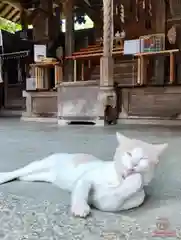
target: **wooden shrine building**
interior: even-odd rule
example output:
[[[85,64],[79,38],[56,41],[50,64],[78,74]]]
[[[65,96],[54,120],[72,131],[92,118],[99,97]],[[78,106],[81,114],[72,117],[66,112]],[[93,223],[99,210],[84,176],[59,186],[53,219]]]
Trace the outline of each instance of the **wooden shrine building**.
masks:
[[[87,121],[97,124],[116,123],[122,120],[133,119],[172,119],[177,120],[181,118],[181,21],[181,0],[84,0],[34,0],[20,1],[10,0],[0,5],[2,9],[12,6],[15,16],[14,21],[22,23],[24,35],[27,31],[28,25],[33,25],[33,33],[32,42],[37,45],[46,45],[46,49],[54,49],[55,51],[49,51],[48,56],[37,62],[29,63],[29,71],[31,76],[27,76],[26,89],[22,92],[26,100],[26,110],[22,115],[22,119],[53,118],[60,124],[65,124],[75,121]],[[86,13],[94,23],[94,28],[75,32],[74,27],[75,19],[82,20]],[[66,18],[66,33],[61,33],[61,16]],[[60,46],[63,51],[63,59],[59,58],[56,51]],[[7,10],[5,15],[13,17],[13,13]],[[1,16],[4,10],[0,9]],[[28,88],[33,82],[32,87]],[[3,4],[7,5],[3,8]]]

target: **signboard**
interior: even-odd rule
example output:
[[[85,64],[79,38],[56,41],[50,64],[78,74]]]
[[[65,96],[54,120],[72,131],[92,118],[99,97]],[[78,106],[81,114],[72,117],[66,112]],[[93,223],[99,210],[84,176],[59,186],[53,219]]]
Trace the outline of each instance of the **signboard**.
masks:
[[[29,77],[31,78],[26,78],[26,89],[27,91],[31,91],[36,90],[36,81],[35,77]]]
[[[41,58],[46,57],[46,54],[47,50],[46,45],[34,45],[34,61],[36,62],[40,62],[41,60]]]
[[[132,55],[136,54],[140,52],[140,39],[136,39],[132,40],[125,40],[124,43],[124,55]]]

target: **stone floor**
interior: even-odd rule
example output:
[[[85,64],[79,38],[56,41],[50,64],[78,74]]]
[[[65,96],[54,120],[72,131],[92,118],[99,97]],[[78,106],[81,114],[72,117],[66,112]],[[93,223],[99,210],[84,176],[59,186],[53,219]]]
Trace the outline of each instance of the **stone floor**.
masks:
[[[142,207],[131,211],[114,214],[100,212],[94,209],[91,216],[85,220],[72,217],[69,212],[69,194],[49,184],[43,183],[30,183],[14,181],[0,186],[0,239],[41,239],[46,240],[65,239],[86,239],[84,240],[95,239],[151,239],[152,231],[156,229],[156,219],[159,217],[167,217],[170,223],[172,230],[177,230],[178,236],[181,222],[181,128],[162,128],[142,126],[138,127],[134,126],[116,126],[103,128],[88,126],[77,126],[59,127],[53,124],[21,122],[17,119],[0,118],[0,148],[1,152],[0,165],[0,171],[9,171],[21,167],[34,160],[43,158],[49,154],[56,152],[82,152],[94,154],[100,158],[107,160],[112,159],[116,145],[115,132],[119,131],[128,136],[136,137],[151,142],[169,142],[169,149],[163,155],[154,180],[147,189],[148,195],[148,199]]]

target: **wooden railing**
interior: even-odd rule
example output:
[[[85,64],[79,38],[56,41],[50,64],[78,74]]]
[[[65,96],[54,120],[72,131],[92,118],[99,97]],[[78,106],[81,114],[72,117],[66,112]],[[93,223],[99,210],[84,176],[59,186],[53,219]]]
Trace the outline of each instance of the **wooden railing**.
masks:
[[[92,61],[95,59],[100,59],[103,55],[103,48],[100,46],[96,46],[94,47],[90,47],[86,49],[82,49],[78,52],[73,53],[73,54],[74,55],[65,57],[66,60],[73,60],[74,64],[74,82],[78,81],[77,80],[77,61],[80,60],[81,62],[81,77],[80,77],[83,82],[85,79],[85,64],[87,60],[88,71],[90,71],[92,67]],[[113,51],[112,55],[115,56],[122,56],[123,54],[123,50],[119,48],[114,48]]]
[[[147,76],[146,70],[148,66],[147,65],[147,61],[149,57],[158,56],[169,56],[170,60],[169,61],[170,74],[169,78],[169,82],[170,84],[174,83],[175,77],[175,60],[174,55],[179,52],[179,49],[171,49],[173,50],[168,50],[156,52],[147,52],[136,54],[133,57],[137,59],[138,70],[137,71],[137,81],[136,81],[138,85],[142,85],[147,84],[148,74]],[[81,76],[80,78],[83,82],[85,79],[85,64],[87,60],[87,64],[88,68],[87,71],[91,72],[92,62],[96,59],[100,59],[103,55],[103,50],[102,46],[98,45],[97,45],[82,49],[78,52],[75,52],[72,56],[68,56],[64,59],[69,60],[73,60],[74,64],[74,82],[78,81],[77,80],[77,61],[80,60],[81,62]],[[112,53],[113,57],[123,56],[123,50],[119,48],[114,48]]]
[[[140,85],[147,84],[147,81],[148,77],[146,73],[147,65],[147,61],[148,57],[159,56],[169,56],[169,66],[170,70],[169,83],[172,84],[174,83],[175,79],[175,61],[174,54],[178,53],[179,51],[179,49],[174,49],[170,50],[166,50],[157,52],[147,52],[136,54],[135,53],[135,57],[137,57],[138,61],[138,74],[137,83]]]

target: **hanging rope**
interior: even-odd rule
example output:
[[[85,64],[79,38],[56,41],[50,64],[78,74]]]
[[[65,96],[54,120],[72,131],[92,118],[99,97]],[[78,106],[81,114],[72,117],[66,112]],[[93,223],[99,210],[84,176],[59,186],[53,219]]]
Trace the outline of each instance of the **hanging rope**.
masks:
[[[103,0],[103,18],[104,24],[103,43],[104,41],[103,56],[109,57],[107,56],[112,56],[113,42],[114,29],[113,14],[113,0]]]

